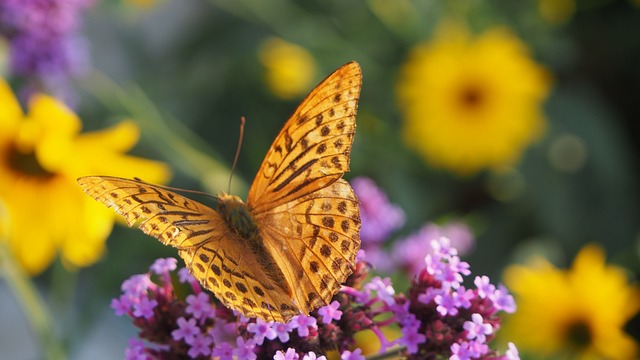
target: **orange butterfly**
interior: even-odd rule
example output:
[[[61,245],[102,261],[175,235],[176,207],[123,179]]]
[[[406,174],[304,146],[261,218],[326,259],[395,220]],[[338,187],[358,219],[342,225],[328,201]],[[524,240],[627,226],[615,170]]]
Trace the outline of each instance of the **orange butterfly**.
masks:
[[[79,177],[78,182],[86,193],[123,216],[130,226],[141,220],[139,226],[147,234],[157,238],[164,244],[176,247],[191,273],[224,304],[248,317],[259,317],[265,320],[284,322],[301,313],[305,314],[328,303],[353,270],[360,245],[359,233],[360,225],[358,202],[351,187],[342,177],[349,167],[349,157],[356,126],[355,119],[362,80],[361,67],[355,61],[344,65],[326,78],[305,98],[285,124],[271,146],[251,186],[246,205],[239,197],[220,193],[211,208],[163,188],[140,181],[104,176]]]

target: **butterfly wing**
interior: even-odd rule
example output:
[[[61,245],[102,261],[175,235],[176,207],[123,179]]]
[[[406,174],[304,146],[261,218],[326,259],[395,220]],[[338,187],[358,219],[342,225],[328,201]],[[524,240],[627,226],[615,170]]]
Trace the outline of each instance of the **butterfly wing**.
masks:
[[[130,226],[137,223],[145,233],[158,239],[164,244],[176,247],[193,276],[201,282],[204,287],[210,290],[226,305],[241,312],[248,317],[260,317],[266,320],[283,321],[299,313],[293,302],[288,287],[283,289],[279,283],[260,271],[254,271],[261,268],[258,256],[238,235],[228,230],[223,218],[218,212],[204,205],[163,188],[140,181],[104,176],[91,176],[78,179],[78,183],[82,186],[86,193],[108,207],[112,207],[118,214],[122,215]]]
[[[78,179],[78,183],[88,195],[108,207],[112,207],[116,212],[124,217],[129,227],[140,221],[139,226],[145,233],[158,239],[164,244],[181,249],[199,245],[208,241],[212,238],[218,238],[222,237],[223,221],[220,215],[210,208],[197,202],[165,189],[140,181],[107,176],[87,176]]]
[[[359,236],[360,222],[357,200],[349,184],[341,178],[349,166],[349,157],[355,131],[355,118],[362,80],[361,70],[357,63],[352,62],[344,65],[326,78],[306,97],[286,123],[274,141],[263,162],[250,189],[247,204],[259,225],[261,236],[294,292],[295,303],[305,313],[329,302],[352,271],[360,244]]]
[[[360,223],[358,202],[349,184],[342,178],[330,185],[266,212],[258,214],[255,219],[261,225],[261,234],[266,244],[275,244],[271,249],[275,254],[274,258],[287,280],[292,286],[295,302],[303,313],[307,314],[311,310],[329,303],[342,284],[352,272],[360,245],[359,233]]]
[[[256,213],[265,211],[325,187],[340,179],[349,168],[349,157],[355,131],[355,118],[362,80],[361,67],[354,61],[344,65],[326,78],[306,97],[287,121],[270,148],[255,178],[248,195],[247,205]]]

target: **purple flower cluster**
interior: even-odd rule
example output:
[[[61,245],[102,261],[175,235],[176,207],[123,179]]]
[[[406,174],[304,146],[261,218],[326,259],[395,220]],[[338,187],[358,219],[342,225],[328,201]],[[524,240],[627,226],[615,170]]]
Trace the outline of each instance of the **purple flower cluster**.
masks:
[[[441,237],[449,238],[452,245],[463,255],[469,253],[474,245],[474,238],[468,226],[464,223],[455,221],[442,225],[438,225],[431,223],[426,224],[417,232],[405,238],[396,240],[390,249],[384,249],[384,242],[388,240],[390,235],[404,225],[405,219],[403,209],[389,202],[387,196],[371,179],[364,177],[359,177],[352,180],[351,183],[360,202],[360,212],[362,224],[361,233],[362,248],[365,252],[367,261],[377,270],[381,272],[388,272],[402,270],[409,275],[415,274],[424,267],[424,259],[430,250],[430,242]]]
[[[515,312],[515,302],[503,286],[494,287],[487,277],[475,277],[475,289],[466,289],[462,281],[470,274],[469,265],[458,258],[457,253],[445,237],[431,242],[431,253],[424,259],[426,267],[419,273],[406,295],[396,293],[389,279],[375,277],[366,283],[368,268],[363,262],[358,263],[354,273],[330,303],[312,312],[309,316],[300,314],[285,324],[246,318],[227,308],[203,291],[198,282],[184,269],[178,270],[178,280],[187,291],[183,299],[175,294],[186,292],[182,288],[178,292],[172,285],[172,273],[176,268],[176,259],[158,259],[147,274],[134,275],[122,284],[123,295],[111,302],[117,315],[127,314],[140,330],[138,339],[131,339],[125,354],[126,359],[161,359],[180,358],[203,359],[215,358],[221,360],[232,359],[325,360],[326,353],[337,352],[343,360],[365,360],[354,335],[364,330],[370,330],[378,339],[381,345],[378,353],[397,352],[410,359],[441,358],[462,359],[518,359],[517,350],[512,344],[503,357],[488,348],[500,325],[499,311]],[[386,327],[401,329],[402,336],[394,340],[388,340],[383,331]]]
[[[12,71],[17,75],[25,77],[34,90],[64,91],[69,79],[83,72],[87,64],[88,53],[84,41],[77,32],[80,23],[81,13],[93,4],[94,0],[1,0],[0,5],[0,33],[9,40],[11,52],[10,62]]]
[[[471,275],[469,265],[458,257],[456,248],[451,247],[447,238],[442,237],[431,241],[431,252],[424,260],[427,266],[416,277],[407,295],[396,295],[388,279],[375,278],[365,285],[363,291],[352,289],[343,290],[359,302],[375,309],[374,317],[386,313],[385,322],[396,323],[401,327],[402,336],[394,341],[388,341],[380,335],[381,353],[396,345],[406,347],[406,356],[410,359],[419,359],[448,357],[452,359],[491,359],[500,358],[495,352],[490,350],[488,345],[501,324],[497,313],[501,311],[512,313],[516,309],[514,299],[501,284],[497,289],[486,276],[474,278],[475,289],[466,289],[463,283],[464,277]],[[518,358],[516,349],[511,345],[503,359],[513,359]]]

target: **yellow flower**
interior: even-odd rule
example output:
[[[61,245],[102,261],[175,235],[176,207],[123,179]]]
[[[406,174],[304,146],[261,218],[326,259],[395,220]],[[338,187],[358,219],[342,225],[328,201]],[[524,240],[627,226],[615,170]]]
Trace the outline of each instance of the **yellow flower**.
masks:
[[[576,7],[575,0],[538,0],[538,9],[542,17],[549,22],[554,23],[561,23],[565,22],[570,19],[574,12]]]
[[[149,9],[156,5],[160,1],[158,0],[127,0],[128,3],[139,8],[145,9]]]
[[[265,80],[268,87],[273,94],[283,99],[292,99],[304,93],[306,93],[314,80],[316,73],[316,66],[313,56],[305,49],[301,47],[287,42],[278,38],[269,38],[264,43],[261,48],[259,55],[260,60],[265,67]]]
[[[499,28],[488,31],[472,39],[464,28],[453,26],[445,26],[440,28],[434,40],[429,43],[419,45],[412,51],[408,60],[402,67],[397,87],[400,109],[404,116],[403,139],[433,166],[442,167],[463,175],[471,174],[486,168],[495,168],[516,163],[525,148],[540,137],[546,123],[540,106],[549,93],[550,81],[545,70],[532,61],[525,45],[505,29]]]
[[[519,311],[505,319],[502,333],[516,344],[521,353],[529,353],[540,358],[548,358],[553,355],[574,359],[636,359],[638,354],[638,344],[623,330],[624,324],[640,310],[640,292],[637,287],[628,284],[625,272],[622,268],[605,264],[605,258],[603,250],[593,244],[582,249],[574,261],[572,268],[568,270],[560,270],[542,259],[538,259],[529,266],[512,266],[505,271],[505,282],[515,295]]]
[[[152,182],[165,182],[169,175],[169,169],[161,163],[129,156],[122,154],[135,145],[139,136],[137,127],[130,121],[124,121],[107,130],[81,134],[81,121],[72,111],[51,97],[36,94],[30,101],[28,114],[23,114],[20,106],[6,82],[0,78],[0,201],[6,209],[1,214],[9,219],[0,220],[0,238],[7,239],[13,254],[29,274],[38,274],[49,266],[59,251],[65,265],[72,267],[88,266],[98,260],[104,251],[105,241],[111,230],[115,219],[113,212],[85,195],[75,181],[81,175],[104,174],[129,177],[137,176]]]

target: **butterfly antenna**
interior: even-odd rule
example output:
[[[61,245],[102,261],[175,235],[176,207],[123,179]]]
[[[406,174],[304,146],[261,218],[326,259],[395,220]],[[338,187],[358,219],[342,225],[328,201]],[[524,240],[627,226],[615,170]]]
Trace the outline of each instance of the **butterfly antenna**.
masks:
[[[229,181],[228,186],[228,193],[231,193],[231,184],[234,171],[237,163],[241,148],[243,139],[244,132],[245,118],[243,115],[241,118],[240,127],[240,131],[237,148],[233,164],[230,173]]]

